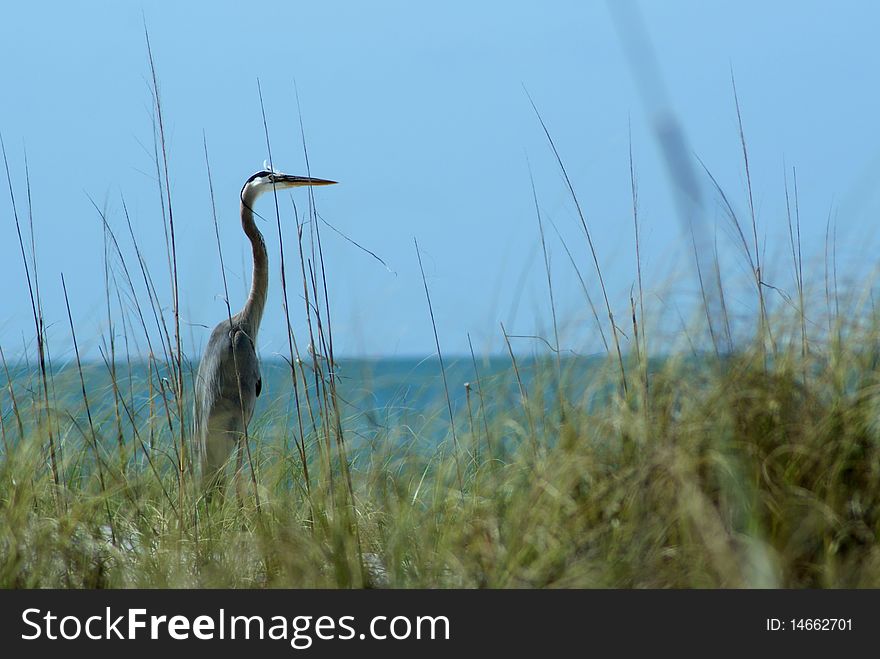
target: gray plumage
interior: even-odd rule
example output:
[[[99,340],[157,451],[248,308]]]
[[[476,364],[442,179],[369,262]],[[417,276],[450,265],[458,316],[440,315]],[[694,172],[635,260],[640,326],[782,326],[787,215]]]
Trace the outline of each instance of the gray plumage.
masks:
[[[241,223],[245,234],[251,242],[253,254],[253,276],[249,295],[241,311],[222,321],[212,331],[199,365],[195,383],[194,430],[196,449],[199,454],[203,487],[207,489],[222,484],[226,463],[245,437],[262,385],[259,363],[256,352],[256,342],[268,290],[268,256],[264,240],[254,221],[253,205],[262,192],[293,187],[327,185],[335,181],[295,176],[264,170],[249,177],[241,190]]]

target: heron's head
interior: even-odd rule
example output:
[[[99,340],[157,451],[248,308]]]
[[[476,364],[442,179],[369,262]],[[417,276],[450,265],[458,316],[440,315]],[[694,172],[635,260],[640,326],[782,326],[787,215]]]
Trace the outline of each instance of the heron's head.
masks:
[[[243,187],[241,193],[242,199],[248,198],[253,199],[265,192],[297,187],[333,185],[336,181],[285,174],[267,168],[257,172],[248,178]]]

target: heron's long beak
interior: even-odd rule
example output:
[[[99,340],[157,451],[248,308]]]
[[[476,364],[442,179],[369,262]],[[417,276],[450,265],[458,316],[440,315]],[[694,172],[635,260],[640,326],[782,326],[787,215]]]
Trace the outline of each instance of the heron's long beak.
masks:
[[[279,188],[299,187],[308,186],[320,186],[336,184],[336,181],[307,177],[298,176],[283,174],[274,174],[272,177],[273,183]]]

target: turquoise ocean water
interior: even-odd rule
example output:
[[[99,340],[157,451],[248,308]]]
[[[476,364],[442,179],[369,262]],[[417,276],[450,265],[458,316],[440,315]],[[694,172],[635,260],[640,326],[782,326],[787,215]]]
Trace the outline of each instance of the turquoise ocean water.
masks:
[[[551,409],[560,387],[555,374],[561,372],[567,399],[579,400],[607,363],[604,357],[567,357],[558,364],[554,359],[529,357],[517,359],[515,370],[509,356],[473,360],[469,357],[445,358],[443,372],[437,358],[341,359],[333,366],[339,411],[347,442],[353,446],[372,446],[375,442],[409,444],[416,442],[428,448],[448,437],[450,406],[459,432],[467,433],[472,425],[491,424],[500,413],[515,421],[522,416],[523,393],[539,408]],[[115,383],[107,364],[92,362],[82,368],[92,427],[96,427],[102,444],[117,443],[120,426],[124,442],[161,443],[169,439],[168,416],[177,424],[177,406],[167,367],[149,369],[146,362],[116,363]],[[311,363],[302,365],[295,397],[290,365],[282,359],[261,361],[263,384],[251,426],[254,436],[297,435],[300,420],[307,433],[320,423],[319,389]],[[78,370],[74,362],[53,369],[48,393],[56,430],[70,446],[90,440],[90,428]],[[43,393],[34,364],[12,365],[12,385],[0,390],[0,412],[7,441],[14,442],[18,432],[17,420],[22,418],[26,437],[42,412]],[[192,423],[192,376],[198,365],[185,366],[184,425]],[[323,382],[328,381],[328,363],[321,362]],[[307,380],[308,400],[303,393],[302,372]],[[13,396],[19,412],[18,418],[14,415]]]

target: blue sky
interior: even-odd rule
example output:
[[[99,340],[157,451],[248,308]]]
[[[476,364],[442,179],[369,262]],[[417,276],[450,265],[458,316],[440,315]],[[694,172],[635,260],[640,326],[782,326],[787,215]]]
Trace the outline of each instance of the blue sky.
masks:
[[[125,237],[122,197],[165,303],[170,297],[158,195],[153,178],[151,104],[144,20],[150,33],[167,126],[186,351],[195,355],[225,311],[201,141],[207,139],[233,308],[243,301],[250,270],[247,247],[237,219],[239,186],[267,157],[256,82],[262,85],[275,165],[291,173],[305,174],[294,83],[299,94],[312,174],[341,182],[316,193],[318,211],[333,225],[386,260],[393,273],[330,231],[324,233],[337,354],[348,355],[428,355],[435,348],[412,238],[419,239],[444,352],[465,353],[469,332],[479,353],[504,351],[499,322],[511,333],[550,335],[549,309],[528,168],[532,169],[542,214],[560,229],[596,297],[600,295],[574,207],[524,88],[535,101],[559,149],[589,223],[616,312],[624,315],[635,278],[628,155],[630,129],[638,177],[648,315],[666,319],[694,290],[693,276],[663,161],[609,8],[605,2],[345,2],[251,4],[217,2],[153,2],[11,3],[0,22],[0,122],[20,211],[25,209],[24,151],[28,157],[41,290],[52,343],[61,354],[69,343],[60,274],[66,278],[81,344],[93,355],[105,331],[101,222],[88,198],[108,208],[110,223]],[[670,101],[694,151],[706,162],[741,211],[747,204],[730,75],[734,70],[749,147],[759,229],[767,241],[767,277],[783,289],[792,286],[785,234],[784,166],[797,166],[808,278],[819,279],[826,218],[835,212],[841,269],[865,273],[873,266],[880,171],[878,60],[875,32],[880,6],[867,2],[700,2],[695,0],[640,3]],[[0,275],[6,284],[0,323],[0,345],[13,354],[32,337],[30,308],[6,189],[0,205]],[[564,346],[582,353],[597,349],[597,339],[577,280],[554,230],[547,231]],[[264,357],[286,351],[278,274],[278,239],[274,223],[262,224],[274,270],[259,346]],[[721,229],[718,236],[732,286],[747,275]],[[281,199],[290,258],[295,258],[290,201]],[[294,330],[303,333],[302,301],[293,297]],[[748,295],[732,294],[734,312],[748,314]],[[274,218],[273,202],[264,198],[258,211]],[[705,219],[714,226],[718,213],[710,203]],[[520,338],[516,347],[528,351],[536,345]]]

